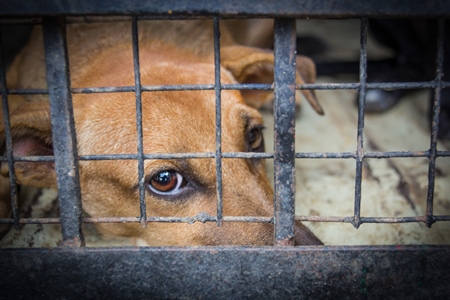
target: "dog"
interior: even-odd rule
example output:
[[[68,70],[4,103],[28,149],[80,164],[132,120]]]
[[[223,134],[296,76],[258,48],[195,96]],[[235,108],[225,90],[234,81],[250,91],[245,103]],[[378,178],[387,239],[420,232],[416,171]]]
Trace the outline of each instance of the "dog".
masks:
[[[214,61],[212,23],[209,19],[183,21],[139,21],[140,77],[143,85],[214,84]],[[146,92],[142,93],[142,106],[143,144],[145,153],[216,152],[215,109],[215,91],[196,91]],[[67,26],[67,37],[71,84],[72,88],[115,86],[135,86],[130,22],[113,22],[109,23],[73,24]],[[200,212],[216,215],[216,184],[215,159],[166,159],[144,160],[146,192],[147,216],[195,216]],[[78,155],[113,154],[137,154],[135,93],[73,94],[73,107],[78,151]],[[138,223],[116,224],[95,224],[101,234],[127,237],[139,246],[251,245],[270,245],[274,243],[273,225],[265,223],[224,222],[221,226],[211,223],[165,223],[151,222],[144,228]],[[83,211],[89,216],[100,217],[139,216],[137,161],[130,160],[79,161],[79,169]],[[273,216],[273,190],[265,172],[264,161],[259,159],[223,159],[223,216]],[[261,131],[263,127],[262,118],[257,109],[272,101],[272,93],[265,91],[248,91],[226,90],[221,94],[222,126],[222,152],[262,152],[264,147]],[[10,95],[8,99],[11,107],[10,121],[14,156],[53,155],[48,99],[46,95]],[[221,66],[220,75],[222,84],[245,83],[273,83],[273,52],[248,45],[239,44],[233,36],[237,27],[243,39],[244,29],[231,22],[221,21]],[[33,31],[27,44],[14,60],[7,74],[8,88],[46,88],[42,30],[38,25]],[[14,166],[18,184],[40,188],[57,188],[53,162],[15,162]],[[0,218],[8,218],[11,210],[9,191],[8,166],[6,162],[1,165]],[[308,57],[297,56],[297,83],[312,83],[315,79],[315,65]],[[296,222],[295,245],[319,245],[321,241],[300,222]],[[313,92],[304,90],[302,94],[320,115],[324,113]],[[4,154],[5,133],[2,121],[0,136]]]

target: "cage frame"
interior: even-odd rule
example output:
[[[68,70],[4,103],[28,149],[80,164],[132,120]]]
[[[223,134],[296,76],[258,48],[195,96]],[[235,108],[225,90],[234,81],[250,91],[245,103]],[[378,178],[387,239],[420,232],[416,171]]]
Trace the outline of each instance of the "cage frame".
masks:
[[[287,157],[287,165],[301,158],[347,158],[356,160],[355,201],[355,216],[341,218],[301,216],[295,218],[302,221],[348,222],[357,227],[363,223],[422,222],[429,226],[438,221],[450,221],[450,216],[433,216],[434,172],[436,157],[450,157],[450,151],[436,150],[440,91],[450,85],[442,80],[442,33],[438,54],[436,79],[428,82],[414,83],[366,83],[367,59],[364,40],[367,36],[367,18],[393,17],[410,18],[439,18],[442,31],[444,19],[450,17],[450,4],[444,1],[432,0],[428,2],[399,0],[362,2],[347,0],[319,3],[313,0],[281,1],[173,1],[117,1],[83,0],[76,3],[63,3],[53,0],[34,1],[0,2],[0,24],[10,24],[25,19],[31,23],[40,22],[44,25],[46,49],[53,49],[56,54],[48,51],[46,59],[55,77],[48,76],[50,103],[54,111],[60,110],[66,113],[51,115],[62,132],[54,135],[54,141],[67,151],[55,152],[54,158],[42,157],[13,158],[10,149],[2,159],[10,164],[13,200],[17,193],[14,182],[13,161],[54,160],[57,167],[61,217],[56,219],[19,219],[16,199],[12,218],[3,222],[17,225],[31,223],[62,223],[63,242],[60,247],[52,249],[0,249],[0,281],[5,288],[0,298],[42,298],[53,295],[69,298],[96,298],[101,297],[124,298],[157,296],[161,298],[245,298],[258,296],[262,298],[291,297],[338,298],[408,298],[441,297],[450,294],[450,246],[341,246],[291,247],[290,242],[294,223],[292,189],[282,189],[275,198],[275,218],[245,218],[235,219],[221,215],[220,179],[218,186],[218,216],[200,215],[190,218],[150,218],[146,216],[141,186],[141,217],[112,219],[98,218],[83,219],[81,215],[81,197],[77,188],[77,176],[65,176],[77,167],[77,160],[100,159],[156,159],[176,156],[144,154],[141,149],[137,155],[78,157],[73,139],[74,126],[71,117],[70,93],[135,91],[138,105],[141,92],[148,90],[194,89],[204,88],[216,91],[216,103],[220,105],[220,91],[228,89],[271,89],[271,85],[221,85],[216,71],[215,84],[206,86],[188,86],[142,87],[137,73],[134,88],[70,89],[64,35],[65,17],[116,16],[131,16],[134,40],[137,33],[137,21],[142,18],[158,19],[213,18],[216,32],[221,18],[275,18],[275,38],[292,46],[289,36],[295,29],[294,18],[361,18],[360,82],[351,84],[304,84],[295,89],[354,89],[360,91],[357,148],[355,152],[335,153],[295,153],[287,151],[289,144],[283,144],[272,154],[220,153],[220,129],[216,137],[217,145],[216,153],[193,153],[177,155],[188,158],[217,158],[217,172],[220,176],[220,159],[230,157],[248,158],[252,157],[271,158],[275,159],[275,176],[282,176],[284,180],[293,179],[292,168],[277,168],[276,161]],[[278,247],[233,247],[87,248],[83,246],[82,222],[193,222],[254,221],[275,223],[275,234]],[[364,92],[371,88],[434,88],[436,93],[433,109],[433,124],[429,150],[417,152],[364,152],[362,134],[364,126]],[[388,157],[427,157],[430,161],[426,216],[398,218],[365,218],[360,216],[362,160],[366,158],[383,158]],[[25,93],[19,90],[7,90],[3,64],[0,58],[0,89],[4,107],[7,113],[7,95]],[[292,113],[293,101],[276,106],[275,115]],[[282,83],[274,90],[278,93],[293,83]],[[281,59],[292,49],[283,47],[278,54]],[[138,64],[138,48],[134,47],[134,64]],[[280,134],[285,137],[289,127],[282,126]],[[11,136],[6,133],[7,148],[11,146]],[[26,93],[48,93],[41,90],[28,90]],[[287,64],[280,67],[294,70],[292,65]],[[283,94],[279,99],[289,99],[290,95]],[[220,57],[216,56],[215,63],[220,65]],[[280,83],[275,76],[275,86]],[[217,120],[220,125],[220,110]],[[219,46],[216,39],[216,53]]]

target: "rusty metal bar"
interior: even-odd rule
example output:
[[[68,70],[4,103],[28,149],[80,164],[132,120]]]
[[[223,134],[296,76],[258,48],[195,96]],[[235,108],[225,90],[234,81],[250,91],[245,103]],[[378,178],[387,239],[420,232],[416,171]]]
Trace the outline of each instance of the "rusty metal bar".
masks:
[[[427,89],[436,88],[438,84],[434,79],[433,81],[421,82],[373,83],[366,83],[366,89],[383,89],[387,90],[404,89]],[[164,91],[212,90],[214,90],[215,86],[211,84],[201,84],[197,85],[169,85],[141,86],[141,92]],[[348,90],[346,89],[356,90],[360,88],[360,83],[315,83],[313,84],[303,84],[300,86],[296,86],[296,90]],[[135,92],[135,86],[129,86],[115,87],[110,87],[71,88],[71,92],[75,94],[107,93],[120,92]],[[270,84],[222,84],[222,90],[273,90],[273,86]],[[7,89],[7,94],[11,95],[24,94],[22,95],[37,94],[48,94],[47,89]],[[450,82],[444,82],[443,80],[441,84],[443,88],[450,88]]]
[[[295,96],[296,74],[296,23],[294,19],[276,19],[274,26],[275,51],[274,82],[274,93],[275,97],[274,108],[274,183],[275,221],[275,243],[278,245],[293,245],[294,229],[295,199]]]
[[[429,150],[426,151],[410,151],[374,152],[368,152],[364,153],[364,158],[375,158],[379,159],[384,158],[398,158],[421,157],[429,158],[430,154]],[[310,159],[356,159],[357,155],[356,152],[299,152],[295,154],[295,158]],[[201,152],[199,153],[190,153],[144,154],[144,159],[180,159],[203,158],[214,158],[216,153],[208,152]],[[138,156],[135,154],[108,154],[100,155],[83,155],[79,156],[79,161],[96,160],[137,160]],[[250,158],[267,159],[274,158],[274,154],[269,152],[261,153],[237,152],[222,152],[222,158],[242,158],[246,159]],[[27,161],[34,162],[53,162],[55,157],[47,156],[21,156],[19,157],[15,157],[15,162],[23,162]],[[436,151],[436,157],[450,157],[450,151]],[[0,156],[0,161],[8,161],[8,157]]]
[[[444,30],[445,20],[441,18],[438,22],[437,54],[436,59],[436,78],[437,86],[434,91],[434,98],[432,110],[431,136],[430,143],[429,169],[428,174],[428,186],[426,207],[427,219],[426,223],[427,227],[431,227],[434,222],[433,215],[433,203],[435,179],[435,174],[437,145],[437,141],[439,125],[439,116],[441,104],[441,97],[443,72],[444,48]]]
[[[361,223],[360,213],[361,209],[361,196],[362,174],[364,154],[363,136],[364,126],[364,114],[366,90],[367,68],[367,43],[368,23],[367,19],[361,18],[360,45],[360,77],[358,95],[358,106],[357,139],[356,162],[355,185],[354,215],[353,224],[355,228],[359,227]]]
[[[187,223],[192,224],[195,222],[217,222],[217,218],[204,213],[200,213],[193,217],[147,217],[146,222]],[[403,223],[426,223],[427,216],[414,216],[410,217],[361,217],[361,224],[368,223],[388,224]],[[305,222],[318,222],[353,223],[353,216],[342,217],[338,216],[300,216],[296,215],[294,220]],[[140,217],[88,217],[83,219],[83,223],[137,223],[141,222]],[[273,218],[267,217],[237,216],[223,216],[223,222],[247,222],[270,223],[274,223]],[[18,218],[18,224],[61,224],[61,219],[59,218]],[[434,215],[433,218],[434,222],[450,221],[450,215]],[[0,219],[0,224],[12,224],[16,221],[10,217],[6,219]]]
[[[3,49],[1,31],[0,32],[0,90],[2,101],[3,120],[5,139],[5,145],[6,157],[8,165],[9,179],[9,184],[11,199],[10,198],[12,215],[14,220],[13,224],[15,229],[19,229],[20,227],[18,220],[18,191],[16,182],[16,178],[14,168],[14,164],[13,149],[11,132],[9,110],[8,98],[6,80],[6,72],[5,74],[6,67],[4,61]]]
[[[220,63],[220,37],[219,18],[214,16],[213,21],[214,45],[214,55],[215,77],[215,81],[214,88],[215,92],[216,120],[216,151],[215,155],[216,167],[216,181],[217,203],[217,225],[220,226],[222,222],[223,203],[222,168],[222,122],[221,99],[221,92],[222,88],[221,86]]]
[[[43,25],[45,52],[47,82],[49,93],[50,110],[52,130],[53,148],[55,159],[55,165],[59,197],[58,195],[62,226],[63,246],[73,246],[78,247],[84,245],[84,238],[82,230],[82,209],[79,176],[77,150],[71,93],[70,92],[70,80],[66,39],[65,22],[64,18],[49,17],[43,19]]]
[[[414,151],[368,152],[364,153],[364,158],[375,158],[379,159],[386,158],[399,158],[422,157],[428,158],[430,154],[429,150],[425,151]],[[356,152],[299,152],[295,154],[295,158],[310,159],[356,159],[357,155]],[[209,152],[201,152],[199,153],[188,153],[144,154],[144,159],[180,159],[203,158],[215,158],[215,153]],[[96,155],[83,155],[79,156],[79,161],[96,160],[137,160],[138,156],[135,154],[107,154],[103,155],[100,154]],[[274,158],[274,154],[269,152],[260,153],[238,152],[222,152],[222,158],[242,158],[246,159],[250,158],[267,159]],[[48,156],[21,156],[19,157],[15,157],[15,162],[23,162],[27,161],[34,162],[54,162],[54,157]],[[436,151],[436,157],[450,157],[450,151]],[[0,156],[0,161],[8,161],[8,157]]]
[[[435,222],[440,221],[450,221],[450,216],[448,215],[433,215],[433,219]]]
[[[366,223],[394,224],[395,223],[414,223],[412,222],[421,223],[426,223],[427,216],[416,216],[412,217],[360,217],[360,225]],[[354,217],[346,216],[348,217],[328,216],[295,216],[295,220],[299,221],[308,222],[332,222],[349,223],[353,224]],[[450,216],[440,216],[437,219],[435,215],[434,217],[436,222],[439,218],[439,221],[450,221]]]
[[[137,152],[138,174],[139,199],[140,207],[140,217],[142,226],[146,227],[146,222],[147,214],[146,210],[145,187],[144,160],[142,116],[142,96],[140,72],[139,47],[138,29],[137,18],[133,16],[131,29],[132,37],[133,61],[134,72],[135,88],[134,86],[136,101],[135,103],[136,107],[136,119],[137,141]]]
[[[194,1],[182,2],[175,0],[158,1],[120,0],[111,0],[106,3],[101,0],[80,0],[75,3],[70,2],[63,6],[59,0],[34,0],[30,6],[30,0],[17,0],[0,2],[0,16],[30,17],[57,15],[89,16],[100,15],[113,15],[117,16],[136,15],[145,15],[145,17],[163,18],[190,17],[209,17],[219,15],[230,18],[259,17],[273,18],[278,17],[288,18],[319,17],[343,18],[356,17],[433,17],[450,15],[450,9],[446,1],[435,0],[419,1],[393,0],[370,0],[353,2],[346,0],[339,0],[323,2],[312,0],[305,0],[293,2],[289,0],[280,0],[276,1],[268,0],[226,1],[215,0],[207,1]]]
[[[46,89],[8,89],[7,92],[10,95],[35,95],[44,94],[48,94],[48,90]]]
[[[155,222],[178,223],[185,223],[192,224],[196,222],[206,223],[207,222],[218,222],[218,218],[203,212],[204,213],[200,213],[193,217],[147,217],[146,222]],[[262,223],[273,223],[273,218],[267,217],[237,216],[222,216],[222,222],[246,222],[255,223],[253,222]],[[108,218],[84,218],[84,223],[123,223],[127,222],[129,223],[133,223],[137,222],[136,218],[115,218],[112,217]]]
[[[147,217],[145,221],[146,223],[153,222],[178,223],[185,223],[192,224],[196,222],[200,222],[204,223],[209,222],[217,222],[217,217],[215,217],[203,212],[193,217]],[[141,217],[87,217],[83,219],[83,223],[141,223]],[[223,222],[244,222],[273,223],[273,218],[267,217],[238,216],[224,216],[222,219]],[[17,220],[19,224],[61,224],[61,218],[21,218]],[[16,221],[13,219],[0,219],[0,224],[11,224]]]
[[[175,251],[169,247],[143,248],[131,248],[31,249],[0,249],[0,281],[2,285],[2,297],[6,299],[50,299],[56,296],[62,299],[243,299],[291,299],[295,298],[320,299],[447,299],[450,292],[450,247],[416,246],[366,247],[266,247],[262,248],[228,247],[179,248]]]

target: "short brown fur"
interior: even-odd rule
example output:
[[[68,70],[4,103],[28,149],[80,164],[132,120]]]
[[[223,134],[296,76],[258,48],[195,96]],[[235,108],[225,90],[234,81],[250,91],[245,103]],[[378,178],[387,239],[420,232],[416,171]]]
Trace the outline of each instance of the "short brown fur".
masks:
[[[211,21],[152,21],[139,23],[141,79],[143,85],[192,84],[214,84],[213,34]],[[215,91],[176,91],[170,92],[147,92],[142,94],[144,146],[145,153],[215,152]],[[130,22],[117,23],[80,24],[68,26],[67,35],[72,87],[134,86]],[[137,153],[136,131],[135,93],[101,94],[73,94],[73,105],[79,155]],[[219,227],[212,223],[179,224],[151,223],[145,229],[139,224],[97,224],[101,233],[129,237],[138,245],[273,245],[273,225],[258,223],[226,223]],[[81,161],[79,165],[83,209],[89,216],[98,217],[139,216],[137,161],[126,160]],[[169,159],[165,160],[146,160],[144,168],[147,182],[158,172],[169,170],[180,173],[188,183],[178,194],[161,196],[148,189],[146,195],[148,216],[193,216],[201,212],[216,215],[216,168],[214,159]],[[223,214],[227,216],[273,216],[273,190],[267,178],[263,160],[223,159]],[[51,129],[48,103],[45,96],[9,96],[14,155],[51,155]],[[256,109],[271,99],[271,95],[251,92],[222,91],[222,152],[249,152],[249,130],[262,127],[262,118]],[[231,27],[225,21],[221,28],[221,83],[252,82],[272,82],[273,54],[269,51],[236,44]],[[15,59],[8,73],[8,88],[46,88],[45,70],[41,28],[36,27],[26,46]],[[19,184],[41,187],[57,188],[53,163],[15,162],[15,171]],[[0,185],[0,217],[8,217],[11,211],[7,163],[2,163]],[[306,57],[298,57],[298,82],[313,82],[315,78],[314,64]],[[298,221],[295,244],[320,244],[319,240]],[[305,96],[319,113],[323,113],[312,92],[304,92]],[[0,131],[4,143],[4,127]]]

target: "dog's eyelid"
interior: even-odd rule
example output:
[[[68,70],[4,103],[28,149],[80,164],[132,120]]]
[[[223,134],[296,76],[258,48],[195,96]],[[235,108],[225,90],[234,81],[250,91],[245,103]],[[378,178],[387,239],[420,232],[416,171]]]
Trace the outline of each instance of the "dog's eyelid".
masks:
[[[265,129],[266,129],[266,127],[260,124],[257,124],[249,127],[249,131],[256,129],[261,130],[261,131]]]
[[[187,162],[182,162],[185,160],[181,159],[180,160],[174,163],[175,162],[169,162],[163,166],[157,167],[153,167],[153,170],[145,176],[145,182],[147,182],[154,176],[162,172],[169,171],[177,172],[178,173],[189,182],[190,182],[197,179],[195,178],[194,178],[190,175],[191,173],[189,165]]]

